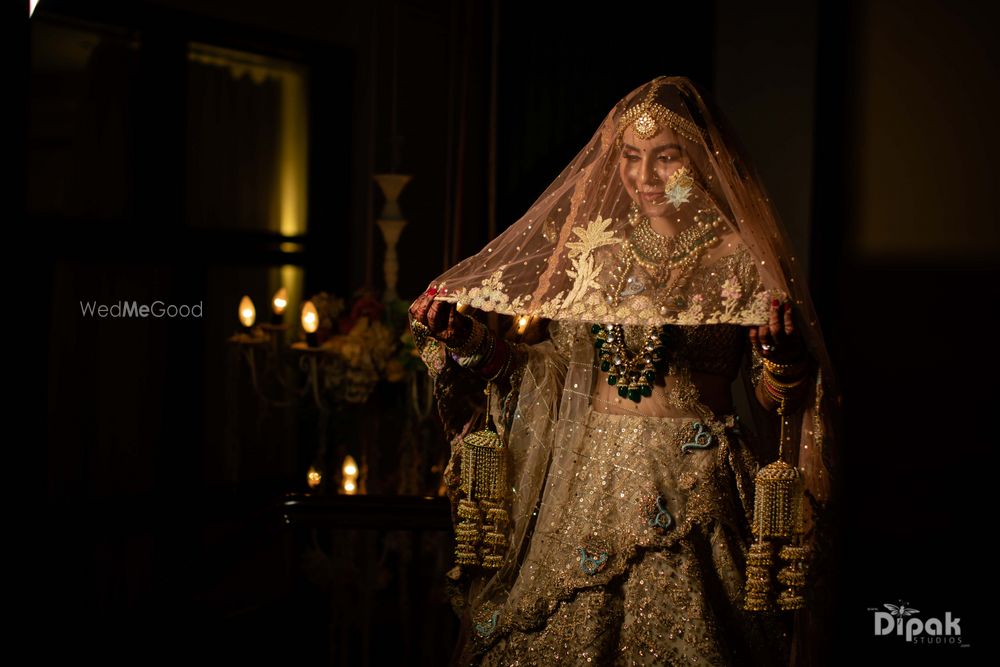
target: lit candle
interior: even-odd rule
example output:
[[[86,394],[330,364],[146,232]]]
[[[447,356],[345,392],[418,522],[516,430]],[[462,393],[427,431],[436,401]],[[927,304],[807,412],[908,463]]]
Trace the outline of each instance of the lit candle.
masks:
[[[529,323],[531,318],[525,315],[521,315],[518,320],[517,333],[519,335],[523,335]]]
[[[302,328],[306,333],[307,346],[313,348],[318,347],[318,342],[316,333],[319,321],[318,312],[314,304],[310,301],[306,301],[302,308],[301,319]]]
[[[345,459],[343,467],[343,471],[345,476],[352,477],[357,477],[359,471],[358,470],[356,462],[352,456],[348,455]]]
[[[343,475],[342,490],[345,495],[355,495],[357,492],[357,483],[359,471],[357,464],[351,455],[345,457],[342,468],[342,477]]]
[[[243,328],[244,332],[249,333],[254,324],[256,313],[254,305],[252,301],[248,295],[244,295],[240,301],[238,315]]]
[[[322,479],[322,475],[316,468],[311,466],[307,473],[307,483],[310,488],[314,489],[320,486]]]
[[[275,294],[272,300],[272,308],[273,312],[272,317],[272,324],[278,325],[283,324],[283,315],[288,303],[287,298],[287,292],[285,287],[280,287]]]

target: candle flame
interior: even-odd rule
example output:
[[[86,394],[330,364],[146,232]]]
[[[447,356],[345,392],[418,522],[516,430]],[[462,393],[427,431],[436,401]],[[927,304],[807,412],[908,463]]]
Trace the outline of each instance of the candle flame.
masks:
[[[315,333],[318,328],[319,319],[317,310],[314,304],[310,301],[306,301],[302,308],[301,321],[303,329],[308,333]]]
[[[307,473],[307,483],[310,488],[317,488],[321,484],[322,480],[322,474],[314,467],[310,467]]]
[[[272,301],[273,312],[279,315],[283,313],[288,303],[287,296],[287,288],[281,287],[275,294]]]
[[[345,477],[356,477],[358,474],[358,468],[356,462],[349,454],[344,461],[342,470]]]
[[[359,472],[358,465],[351,455],[345,457],[342,467],[343,478],[342,489],[344,494],[349,495],[355,495],[358,489],[357,484],[357,480]]]
[[[248,295],[244,295],[241,300],[239,306],[239,318],[242,324],[246,327],[252,327],[255,321],[256,313],[254,305],[252,301]]]

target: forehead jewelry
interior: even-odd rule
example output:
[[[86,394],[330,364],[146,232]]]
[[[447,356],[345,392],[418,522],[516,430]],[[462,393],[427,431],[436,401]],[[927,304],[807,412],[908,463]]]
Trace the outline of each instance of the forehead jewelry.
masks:
[[[660,132],[664,125],[668,126],[685,138],[696,143],[700,134],[698,127],[692,122],[653,100],[657,91],[663,84],[662,80],[656,79],[652,84],[643,101],[631,107],[623,114],[619,126],[618,139],[620,143],[625,129],[632,126],[637,137],[644,140],[650,139]]]

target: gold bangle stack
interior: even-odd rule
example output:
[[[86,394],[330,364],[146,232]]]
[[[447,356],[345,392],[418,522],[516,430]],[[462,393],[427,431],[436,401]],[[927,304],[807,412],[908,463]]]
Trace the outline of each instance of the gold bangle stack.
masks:
[[[486,327],[482,324],[473,318],[463,315],[463,316],[470,320],[470,326],[471,328],[469,336],[461,345],[456,346],[448,345],[449,350],[458,357],[468,357],[477,351],[482,344],[486,331]]]
[[[807,376],[805,372],[807,365],[806,359],[788,364],[780,364],[766,358],[763,359],[764,371],[761,376],[761,380],[767,393],[776,403],[781,404],[786,401],[790,403],[799,395],[801,388],[805,386]]]
[[[796,388],[804,383],[806,376],[802,376],[790,382],[784,382],[780,380],[774,375],[768,371],[763,375],[764,379],[772,389],[778,390],[784,393]]]
[[[460,356],[456,355],[459,365],[468,369],[478,369],[490,359],[494,352],[496,345],[496,338],[492,331],[480,324],[484,330],[479,346],[472,352],[466,356]]]
[[[785,379],[802,375],[806,368],[806,360],[804,359],[788,364],[780,364],[771,360],[766,358],[761,358],[764,366],[774,377]]]
[[[496,335],[485,325],[473,318],[469,318],[471,330],[468,339],[460,345],[448,348],[455,361],[463,368],[474,370],[479,369],[492,359],[497,347]]]

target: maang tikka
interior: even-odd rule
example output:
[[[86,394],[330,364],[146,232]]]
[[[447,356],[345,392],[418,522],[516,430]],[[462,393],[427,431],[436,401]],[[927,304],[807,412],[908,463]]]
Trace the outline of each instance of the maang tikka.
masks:
[[[634,105],[624,112],[619,123],[618,138],[619,143],[625,128],[632,126],[637,136],[641,139],[647,139],[651,138],[660,132],[664,125],[668,126],[687,140],[698,143],[701,132],[696,124],[677,113],[665,107],[655,100],[656,92],[663,86],[665,77],[658,77],[653,83],[642,101]]]

